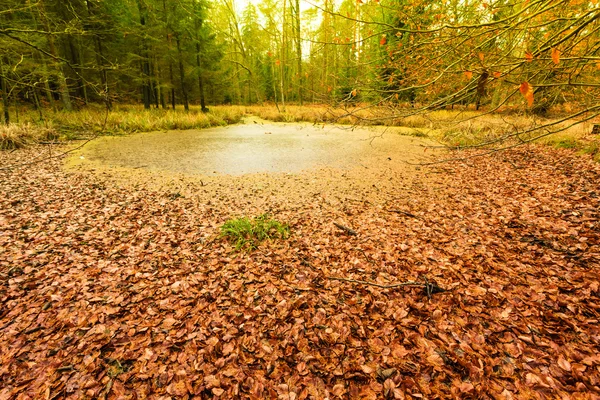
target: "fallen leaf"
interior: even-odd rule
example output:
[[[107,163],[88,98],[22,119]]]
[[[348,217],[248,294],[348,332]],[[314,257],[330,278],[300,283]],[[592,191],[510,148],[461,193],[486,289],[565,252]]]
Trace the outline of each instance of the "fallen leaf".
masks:
[[[554,64],[558,65],[560,62],[560,51],[556,48],[552,48],[551,53],[551,57]]]
[[[346,392],[345,385],[343,384],[335,384],[332,390],[332,394],[337,397],[342,397]]]
[[[561,354],[558,358],[557,364],[558,362],[559,367],[568,372],[570,372],[572,368],[570,362],[564,358],[565,357]]]

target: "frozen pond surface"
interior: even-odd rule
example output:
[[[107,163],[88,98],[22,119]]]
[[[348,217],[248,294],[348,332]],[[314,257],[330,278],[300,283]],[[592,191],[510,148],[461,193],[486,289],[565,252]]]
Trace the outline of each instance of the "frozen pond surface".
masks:
[[[422,145],[429,142],[419,138],[401,135],[398,128],[387,129],[381,128],[374,129],[316,125],[300,123],[274,123],[250,118],[246,124],[233,125],[225,127],[195,130],[142,133],[128,136],[99,138],[85,146],[78,154],[78,162],[111,168],[120,167],[207,175],[222,174],[236,175],[265,172],[287,172],[292,173],[322,167],[347,169],[366,164],[422,160],[425,154]]]

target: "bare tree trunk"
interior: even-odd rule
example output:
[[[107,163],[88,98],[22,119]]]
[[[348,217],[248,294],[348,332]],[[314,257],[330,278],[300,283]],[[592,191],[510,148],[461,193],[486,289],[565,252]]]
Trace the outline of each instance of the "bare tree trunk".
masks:
[[[81,38],[79,38],[78,43],[79,43],[78,48],[79,54],[78,54],[80,62],[80,74],[82,74],[83,70],[83,66],[85,62],[84,57],[83,45],[82,44]],[[84,81],[82,81],[83,85],[82,88],[85,104],[89,104],[89,99],[87,86]]]
[[[331,95],[330,92],[331,88],[329,84],[329,77],[328,75],[330,46],[329,45],[331,39],[329,34],[329,30],[331,25],[330,6],[329,8],[330,1],[326,0],[324,2],[324,13],[323,18],[324,34],[323,57],[323,63],[321,71],[321,82],[328,97]]]
[[[49,104],[53,112],[57,112],[57,109],[53,93],[50,87],[48,77],[48,68],[46,60],[44,55],[40,53],[39,56],[39,61],[43,68],[44,76],[43,82],[44,88],[44,93]]]
[[[47,36],[49,48],[49,52],[56,66],[60,93],[64,108],[69,111],[72,111],[72,106],[68,85],[65,77],[63,63],[59,58],[57,53],[53,36],[50,34]],[[42,3],[40,1],[39,6],[40,17],[42,25],[46,31],[50,31],[49,26]]]
[[[42,107],[40,103],[38,93],[35,87],[33,88],[32,88],[30,92],[34,101],[35,108],[38,112],[39,113],[40,121],[44,121],[44,119]]]
[[[141,53],[142,63],[141,67],[143,76],[142,93],[143,101],[145,109],[150,109],[151,94],[151,90],[149,81],[150,73],[150,67],[148,57],[148,47],[145,38],[142,38],[141,49],[142,47],[142,55]],[[141,0],[138,0],[137,3],[140,16],[140,25],[145,28],[146,22],[146,15],[147,11],[143,4],[142,4]]]
[[[169,97],[170,97],[171,106],[174,111],[176,109],[175,86],[174,81],[173,66],[173,62],[169,56],[169,77],[171,88]],[[166,38],[170,48],[171,41],[170,39],[169,24],[167,23],[165,28],[165,32]],[[166,19],[168,15],[166,4],[166,0],[163,0],[163,11]]]
[[[61,97],[62,102],[64,107],[67,111],[71,111],[73,109],[70,96],[68,85],[65,76],[63,67],[62,62],[56,60],[58,59],[53,37],[48,35],[50,53],[54,58],[57,65],[58,77],[59,86]]]
[[[48,39],[49,51],[58,72],[57,74],[61,99],[66,110],[71,111],[72,107],[68,85],[66,80],[62,63],[59,59],[56,49],[53,35],[48,35],[47,38]],[[39,5],[41,21],[42,25],[46,31],[50,31],[47,19],[46,18],[42,2]]]
[[[303,105],[303,91],[304,81],[302,67],[302,53],[301,30],[300,0],[295,0],[295,6],[296,10],[295,16],[296,44],[297,56],[298,82],[298,100],[300,105]]]
[[[200,103],[202,112],[207,112],[209,108],[206,108],[205,100],[204,85],[201,69],[200,45],[197,41],[196,46],[196,59],[198,71],[198,82],[200,99]]]
[[[74,71],[76,71],[76,78],[78,86],[77,91],[81,100],[83,100],[84,104],[87,104],[86,88],[85,83],[82,76],[82,71],[79,47],[75,45],[72,36],[68,35],[66,40],[69,48],[69,52],[71,56],[71,62],[73,66]]]
[[[159,88],[158,90],[159,81],[156,77],[155,68],[155,59],[153,59],[153,61],[150,65],[151,75],[153,78],[150,84],[151,88],[152,99],[156,109],[160,108],[159,107]]]
[[[165,100],[164,91],[161,84],[161,72],[160,65],[157,60],[156,64],[157,68],[156,69],[156,79],[158,83],[156,86],[157,94],[157,96],[159,99],[162,109],[166,109],[166,104]]]
[[[112,103],[110,99],[109,91],[108,76],[107,71],[105,65],[104,53],[103,51],[102,42],[97,34],[93,34],[93,41],[96,49],[95,54],[97,64],[100,69],[100,78],[105,98],[107,108],[110,110],[112,109]],[[86,0],[88,14],[91,18],[94,15],[92,3],[88,0]]]
[[[206,108],[205,100],[204,85],[202,73],[201,53],[200,38],[200,31],[203,21],[198,18],[198,10],[197,8],[198,4],[194,1],[194,10],[196,14],[194,18],[196,46],[196,59],[198,74],[198,82],[200,102],[202,112],[207,112],[209,108]]]
[[[189,111],[189,102],[187,88],[185,84],[185,74],[183,62],[183,56],[181,48],[181,41],[179,35],[180,34],[176,34],[176,40],[178,55],[178,59],[180,76],[180,80],[183,97],[184,103],[184,107],[185,111]]]
[[[10,123],[9,104],[7,89],[6,80],[4,76],[4,63],[0,59],[0,90],[2,91],[3,109],[4,121],[7,126]]]
[[[282,107],[285,111],[285,60],[285,53],[287,44],[286,43],[286,12],[287,0],[283,0],[283,7],[282,30],[281,57],[280,60],[280,81],[281,99]]]
[[[173,110],[177,109],[176,108],[176,104],[175,91],[174,81],[173,66],[171,62],[169,62],[169,70],[171,87],[170,96],[171,105]]]

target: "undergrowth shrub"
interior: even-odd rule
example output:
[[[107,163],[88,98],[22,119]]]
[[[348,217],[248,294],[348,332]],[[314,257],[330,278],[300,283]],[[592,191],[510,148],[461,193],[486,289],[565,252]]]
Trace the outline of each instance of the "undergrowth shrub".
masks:
[[[235,245],[236,250],[246,249],[251,250],[257,248],[260,243],[265,240],[278,239],[286,239],[289,235],[289,226],[276,220],[269,218],[268,214],[264,214],[252,219],[244,217],[236,219],[231,219],[225,222],[221,227],[221,237],[225,238]]]

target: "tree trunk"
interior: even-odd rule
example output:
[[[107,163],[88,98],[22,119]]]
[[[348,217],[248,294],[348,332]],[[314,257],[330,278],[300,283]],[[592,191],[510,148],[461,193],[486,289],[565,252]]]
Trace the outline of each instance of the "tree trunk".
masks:
[[[180,80],[183,97],[184,103],[184,107],[185,111],[189,111],[189,102],[187,88],[185,84],[185,74],[183,62],[183,56],[181,48],[181,41],[179,35],[176,35],[176,40],[178,55],[178,59],[180,76]]]
[[[171,85],[170,98],[172,109],[175,110],[176,108],[175,90],[174,81],[173,67],[171,61],[169,64],[170,81]]]
[[[159,81],[156,76],[155,69],[155,64],[154,59],[150,66],[151,75],[153,78],[150,83],[152,99],[156,109],[160,108],[159,107],[159,88],[158,90]]]
[[[102,42],[100,38],[97,34],[93,34],[93,42],[96,49],[95,54],[96,61],[97,65],[100,69],[99,74],[102,87],[102,91],[105,98],[106,105],[110,111],[112,108],[112,103],[110,99],[109,93],[108,76],[105,66],[104,52],[103,51]],[[94,15],[92,3],[88,0],[86,0],[86,3],[89,17],[93,17]]]
[[[287,45],[286,42],[286,10],[287,0],[283,0],[283,8],[282,31],[281,56],[280,63],[280,83],[281,99],[282,107],[285,111],[285,53]]]
[[[169,78],[171,87],[170,94],[170,100],[173,111],[176,109],[175,86],[174,82],[173,65],[171,58],[169,56]],[[169,50],[171,46],[171,42],[168,22],[165,26],[165,33],[167,41],[169,45]],[[168,21],[168,14],[166,4],[166,0],[163,0],[163,12],[166,19]]]
[[[202,26],[203,22],[198,16],[198,4],[194,1],[194,8],[195,14],[194,23],[196,35],[196,59],[198,74],[198,82],[200,102],[202,112],[207,112],[209,108],[206,108],[205,100],[204,85],[202,73],[201,53],[200,36],[200,30]]]
[[[40,121],[44,122],[44,119],[42,107],[40,102],[38,93],[35,87],[31,89],[31,93],[34,100],[35,107],[39,113]]]
[[[151,94],[151,90],[149,81],[150,73],[150,67],[148,57],[148,47],[145,38],[142,38],[141,48],[142,50],[141,59],[142,57],[142,66],[141,64],[143,82],[142,85],[142,96],[145,109],[150,109]],[[140,24],[145,31],[146,19],[146,15],[147,11],[143,4],[142,4],[141,0],[138,0],[137,3],[140,16]],[[142,35],[145,35],[145,32],[142,32]]]
[[[62,63],[58,58],[55,46],[53,37],[49,35],[48,38],[50,53],[54,59],[57,65],[58,77],[60,93],[64,108],[68,111],[72,111],[73,108],[72,105],[68,85],[66,80]]]
[[[202,112],[207,112],[208,110],[206,107],[205,101],[204,84],[201,69],[200,47],[200,43],[196,43],[196,59],[198,71],[198,82],[200,99],[200,103]]]
[[[58,56],[56,49],[53,35],[49,34],[47,36],[49,49],[49,53],[51,56],[56,67],[60,93],[64,108],[69,111],[73,110],[68,86],[65,76],[62,62]],[[42,2],[38,4],[42,27],[49,32],[50,30]]]
[[[9,104],[7,89],[6,80],[4,76],[4,67],[3,62],[0,62],[0,89],[2,92],[3,109],[4,121],[7,126],[10,123]]]
[[[295,6],[296,10],[295,17],[296,27],[295,25],[296,35],[297,64],[298,74],[298,100],[300,105],[303,105],[303,89],[304,81],[302,67],[302,54],[301,31],[301,25],[300,4],[300,0],[295,0]]]
[[[71,35],[67,35],[67,43],[71,57],[71,62],[74,70],[76,74],[77,86],[77,93],[80,99],[86,104],[87,104],[85,83],[84,83],[82,75],[81,61],[79,55],[79,49],[75,44]]]
[[[56,67],[60,93],[64,108],[69,111],[72,111],[72,106],[68,85],[66,80],[62,63],[58,56],[56,49],[53,35],[49,34],[47,36],[49,52]],[[38,4],[42,27],[47,31],[50,31],[49,25],[45,16],[45,12],[42,2]]]
[[[157,59],[156,64],[156,80],[157,82],[156,87],[157,93],[157,97],[163,110],[166,108],[166,104],[164,95],[164,91],[161,84],[161,71],[159,63]],[[157,107],[158,109],[158,104]]]

